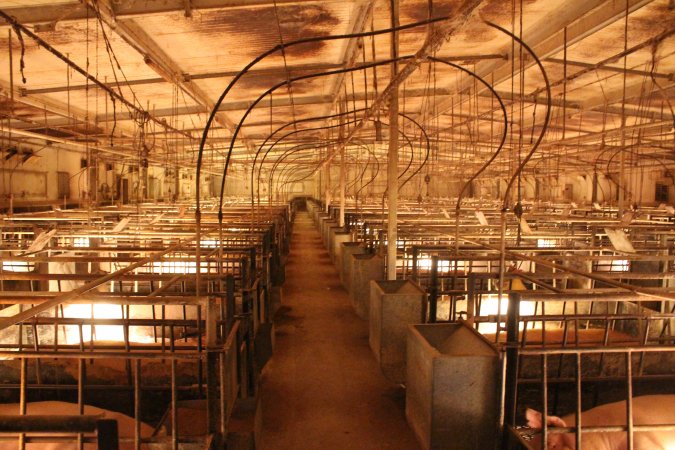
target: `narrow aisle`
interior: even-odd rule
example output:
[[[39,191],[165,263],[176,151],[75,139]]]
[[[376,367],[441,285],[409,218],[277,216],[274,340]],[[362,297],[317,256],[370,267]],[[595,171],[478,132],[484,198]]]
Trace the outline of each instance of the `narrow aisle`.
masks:
[[[321,242],[319,234],[306,212],[299,212],[295,221],[285,283],[283,287],[283,305],[277,316],[275,352],[263,374],[261,391],[263,422],[262,450],[270,450],[419,449],[414,437],[406,422],[404,412],[404,392],[383,378],[369,347],[367,323],[357,317],[353,310],[347,293],[340,283],[338,274]]]

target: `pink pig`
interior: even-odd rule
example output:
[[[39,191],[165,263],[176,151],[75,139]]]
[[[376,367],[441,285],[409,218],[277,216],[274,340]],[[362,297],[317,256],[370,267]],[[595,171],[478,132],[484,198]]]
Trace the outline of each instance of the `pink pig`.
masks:
[[[633,398],[633,425],[662,425],[675,424],[675,395],[651,395]],[[626,400],[599,406],[583,412],[581,418],[581,426],[626,426]],[[582,448],[596,450],[624,450],[628,448],[627,437],[627,432],[588,432],[582,434]],[[654,431],[634,432],[634,450],[675,450],[675,430],[668,431]],[[572,450],[576,449],[575,433],[555,434],[549,433],[547,450]],[[548,426],[563,427],[575,427],[575,413],[563,417],[547,416]],[[525,414],[530,428],[542,429],[542,416],[540,412],[528,408]],[[541,449],[541,436],[537,434],[531,442],[531,448],[536,449]]]

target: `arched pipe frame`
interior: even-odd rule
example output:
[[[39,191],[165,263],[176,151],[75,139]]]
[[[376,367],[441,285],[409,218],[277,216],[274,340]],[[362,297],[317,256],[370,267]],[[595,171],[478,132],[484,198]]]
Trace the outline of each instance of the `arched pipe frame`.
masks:
[[[507,205],[509,198],[509,193],[514,183],[536,151],[548,129],[551,117],[552,103],[552,99],[550,82],[546,71],[537,55],[529,45],[513,33],[489,21],[484,21],[485,24],[509,36],[514,40],[529,53],[537,65],[541,73],[544,80],[546,93],[546,109],[544,122],[539,135],[533,144],[529,152],[520,163],[508,182],[504,195],[500,217],[500,227],[501,231],[500,240],[500,262],[499,273],[498,294],[497,323],[500,323],[503,314],[501,303],[504,287],[506,248],[506,230],[507,226],[506,221]],[[518,219],[521,220],[522,214],[522,205],[518,202],[514,208],[514,212]],[[495,335],[495,341],[499,342],[500,328],[498,325]]]
[[[236,81],[254,65],[265,57],[288,46],[324,40],[372,36],[400,30],[405,27],[398,27],[376,32],[300,40],[292,43],[277,46],[254,60],[241,72],[234,79],[220,97],[210,116],[201,141],[198,158],[196,188],[197,195],[196,199],[197,205],[195,213],[198,231],[200,227],[200,175],[204,144],[207,138],[210,125],[221,103]],[[541,133],[531,150],[511,178],[507,186],[502,211],[502,247],[505,242],[505,216],[508,194],[515,180],[536,150],[539,145],[548,126],[550,118],[551,100],[550,87],[546,73],[538,58],[530,48],[516,36],[504,29],[487,21],[486,24],[507,34],[517,41],[532,55],[543,74],[547,89],[547,106],[545,123]],[[237,127],[231,141],[225,164],[223,178],[221,184],[221,197],[218,215],[219,223],[222,223],[222,196],[231,154],[239,131],[243,122],[254,107],[267,95],[280,87],[287,85],[293,82],[314,77],[355,71],[392,63],[394,59],[375,63],[366,64],[351,68],[332,71],[320,74],[312,74],[287,80],[269,89],[256,100],[246,113]],[[408,28],[446,19],[446,17],[404,26]],[[492,159],[487,162],[471,180],[475,179],[496,157],[494,154]],[[500,277],[500,291],[503,284],[503,276],[504,266],[502,262]],[[396,59],[401,60],[411,58],[409,56]],[[462,194],[470,182],[462,188]],[[199,247],[196,255],[199,262]],[[252,176],[255,169],[252,167]],[[196,276],[199,278],[199,269]],[[502,260],[504,257],[504,252],[502,252]]]
[[[300,39],[286,43],[282,43],[263,53],[253,60],[233,78],[217,100],[208,118],[200,141],[197,161],[196,176],[196,206],[195,211],[196,233],[196,243],[195,256],[197,267],[195,279],[196,283],[196,295],[200,294],[201,235],[200,180],[204,149],[211,125],[224,99],[238,81],[256,64],[269,56],[292,46],[325,41],[368,37],[401,31],[451,19],[451,16],[443,16],[406,25],[368,32]],[[226,159],[221,186],[221,200],[218,213],[218,223],[222,225],[222,194],[234,143],[240,127],[238,127],[232,140]],[[219,239],[222,243],[222,226],[219,227]],[[219,257],[222,257],[222,251],[219,251]]]
[[[314,150],[320,147],[316,145],[306,144],[301,144],[298,146],[292,147],[285,152],[277,161],[274,165],[270,174],[270,178],[268,183],[270,192],[272,187],[272,175],[278,165],[290,152],[294,153],[301,150]],[[399,189],[421,170],[428,159],[430,146],[428,137],[424,129],[416,121],[402,113],[399,113],[400,116],[410,121],[415,125],[419,127],[423,135],[426,139],[427,145],[427,149],[426,156],[422,164],[399,188]],[[405,170],[399,175],[399,179],[403,177],[408,171],[414,160],[414,145],[410,138],[402,131],[399,132],[407,142],[407,146],[411,147],[411,159]],[[285,135],[285,137],[291,134],[304,131],[313,131],[338,127],[339,124],[294,131]],[[279,139],[267,149],[260,164],[262,165],[272,149],[281,139]],[[358,147],[365,148],[372,155],[372,151],[365,144],[356,143]],[[258,202],[260,202],[260,172],[259,170],[258,183]],[[337,142],[335,141],[325,142],[323,146]],[[251,177],[253,183],[254,172],[254,168],[252,168]],[[342,124],[358,122],[358,120],[353,120]],[[358,176],[351,184],[353,185],[358,180]],[[260,147],[254,160],[259,156]],[[300,146],[304,147],[298,150],[294,150]],[[292,123],[284,125],[284,127],[291,125]],[[253,197],[251,202],[254,203]],[[349,114],[349,112],[343,114]]]
[[[430,152],[430,141],[425,129],[416,121],[404,113],[399,113],[400,116],[409,121],[420,129],[421,135],[424,139],[426,144],[426,153],[424,159],[420,165],[399,187],[400,189],[416,175],[419,173],[426,164],[428,160]],[[414,152],[415,146],[405,132],[399,130],[399,132],[407,142],[407,144],[411,149],[411,157],[410,161],[403,172],[397,177],[400,179],[406,175],[414,160]],[[313,131],[332,128],[340,125],[333,125],[300,130],[286,134],[284,138],[291,134],[303,131]],[[265,159],[271,150],[283,137],[274,142],[265,153],[261,162],[261,166],[264,163]],[[315,120],[328,117],[334,117],[353,113],[354,111],[347,112],[330,116],[324,116]],[[260,202],[260,174],[258,177],[258,202]],[[253,166],[251,174],[251,186],[253,186],[254,168]],[[261,150],[260,147],[254,159],[254,165]],[[301,150],[310,149],[315,149],[319,147],[313,146],[315,147],[306,147]],[[371,153],[372,153],[368,147],[363,145],[359,145],[360,147],[365,148]],[[284,128],[294,123],[293,121],[281,127]],[[271,190],[271,175],[268,190]],[[346,124],[357,122],[359,120],[346,122]],[[355,184],[357,180],[356,178],[351,184]],[[275,164],[273,170],[275,170],[277,164]],[[254,199],[252,197],[252,204],[254,203]],[[304,119],[306,121],[312,119]],[[285,158],[284,154],[281,158]],[[367,169],[367,165],[363,172]]]

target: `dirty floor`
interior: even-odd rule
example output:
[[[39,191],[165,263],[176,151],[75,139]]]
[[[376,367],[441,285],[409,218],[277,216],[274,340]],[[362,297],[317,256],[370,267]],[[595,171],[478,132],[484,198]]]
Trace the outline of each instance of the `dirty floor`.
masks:
[[[320,235],[306,212],[301,212],[296,216],[287,268],[287,277],[283,289],[283,305],[276,318],[276,345],[274,355],[263,372],[261,392],[263,421],[262,450],[303,450],[388,449],[415,450],[419,448],[405,419],[403,390],[389,382],[383,377],[369,347],[367,322],[358,318],[353,310],[347,293],[340,283],[338,273],[321,241]]]

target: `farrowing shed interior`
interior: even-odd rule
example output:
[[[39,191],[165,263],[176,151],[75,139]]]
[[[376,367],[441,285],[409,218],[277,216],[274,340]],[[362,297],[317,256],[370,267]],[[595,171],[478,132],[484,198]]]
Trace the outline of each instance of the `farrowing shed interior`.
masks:
[[[675,322],[675,3],[671,0],[141,0],[0,0],[0,448],[218,448],[296,449],[537,448],[562,442],[568,447],[597,448],[598,439],[608,439],[615,448],[675,448]]]

